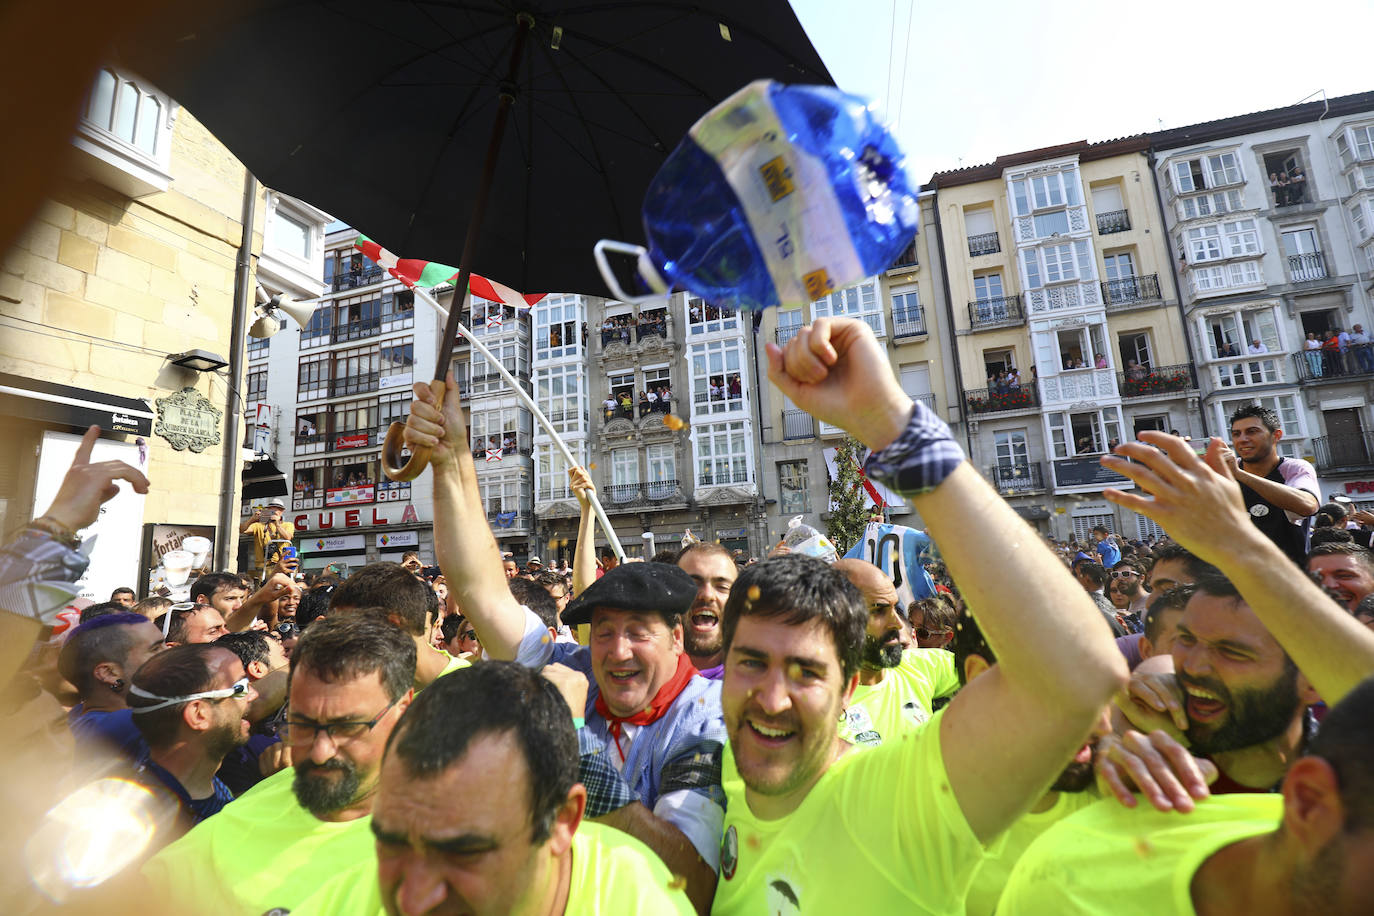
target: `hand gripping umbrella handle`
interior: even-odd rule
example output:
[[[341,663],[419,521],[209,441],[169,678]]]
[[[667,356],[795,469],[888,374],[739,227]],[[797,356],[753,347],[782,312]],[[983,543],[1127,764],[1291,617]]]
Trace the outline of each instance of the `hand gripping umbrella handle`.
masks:
[[[431,449],[426,446],[416,446],[412,448],[410,457],[402,463],[402,450],[405,446],[404,438],[405,424],[401,422],[392,422],[388,429],[381,453],[381,465],[383,473],[391,480],[401,482],[412,481],[420,476],[428,465],[430,460]],[[436,408],[442,409],[443,399],[446,389],[440,385],[438,389]]]

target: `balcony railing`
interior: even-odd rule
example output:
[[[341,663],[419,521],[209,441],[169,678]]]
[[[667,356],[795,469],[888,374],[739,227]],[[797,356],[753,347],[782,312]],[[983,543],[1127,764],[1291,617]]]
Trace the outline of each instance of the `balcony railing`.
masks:
[[[734,394],[727,392],[717,395],[713,395],[708,391],[694,391],[694,413],[720,413],[743,408],[745,404],[741,393]]]
[[[1128,211],[1123,209],[1103,212],[1096,215],[1097,230],[1099,235],[1104,235],[1127,231],[1131,228]]]
[[[662,502],[680,496],[680,485],[678,480],[676,478],[647,482],[643,484],[645,498],[651,502]]]
[[[968,308],[971,328],[976,331],[986,329],[1019,325],[1025,323],[1025,316],[1019,295],[1014,295],[968,302]]]
[[[1374,343],[1350,344],[1346,351],[1310,350],[1290,356],[1299,382],[1337,381],[1349,378],[1374,375]]]
[[[1162,301],[1157,273],[1143,276],[1131,276],[1102,281],[1101,285],[1105,307],[1108,312],[1124,310]]]
[[[783,440],[792,440],[814,438],[815,434],[814,418],[805,411],[798,409],[788,409],[783,411],[782,417],[783,423]]]
[[[801,328],[801,325],[790,325],[788,326],[780,326],[775,329],[775,341],[780,346],[784,345],[795,337]]]
[[[639,502],[642,497],[641,485],[637,482],[627,484],[613,484],[606,486],[604,491],[609,504],[622,506]]]
[[[924,336],[928,334],[926,326],[923,307],[918,306],[901,310],[893,310],[893,328],[894,338]]]
[[[374,265],[355,272],[345,271],[334,276],[331,282],[332,291],[336,292],[347,289],[351,289],[377,282],[383,278],[386,273],[382,267]]]
[[[627,325],[601,330],[601,341],[603,348],[611,342],[619,341],[628,345],[633,339],[633,328]]]
[[[1289,276],[1292,282],[1307,282],[1326,278],[1328,274],[1324,259],[1324,253],[1320,251],[1287,256]]]
[[[666,319],[662,319],[655,321],[641,321],[636,327],[636,341],[641,342],[650,337],[658,337],[666,340],[668,336]]]
[[[1284,185],[1270,185],[1274,200],[1274,206],[1277,208],[1297,205],[1308,202],[1308,197],[1306,187],[1308,183],[1304,180],[1296,183],[1290,182]]]
[[[984,415],[1033,408],[1039,405],[1038,393],[1033,386],[1023,386],[1000,391],[985,389],[971,389],[966,391],[965,396],[967,413]]]
[[[1001,493],[1006,494],[1010,491],[1011,495],[1045,490],[1043,464],[1034,461],[1034,463],[1004,464],[999,463],[990,469],[990,476],[995,488]]]
[[[1318,471],[1332,471],[1340,469],[1366,469],[1374,466],[1374,432],[1365,431],[1357,433],[1336,434],[1315,438],[1313,442]]]
[[[987,233],[969,236],[968,243],[969,255],[973,257],[1001,252],[998,232]]]
[[[1195,390],[1198,387],[1194,368],[1192,364],[1161,367],[1137,366],[1117,375],[1118,387],[1122,398],[1147,397]]]
[[[932,412],[936,410],[935,394],[931,393],[919,393],[913,396],[913,400],[917,401],[925,405]]]
[[[381,327],[381,316],[335,325],[331,330],[331,343],[336,343],[361,339],[379,334]]]
[[[726,471],[718,473],[703,473],[699,475],[697,486],[710,486],[748,483],[749,479],[747,471],[742,469]]]
[[[378,390],[379,372],[373,372],[341,378],[330,379],[330,396],[333,397],[372,392]]]

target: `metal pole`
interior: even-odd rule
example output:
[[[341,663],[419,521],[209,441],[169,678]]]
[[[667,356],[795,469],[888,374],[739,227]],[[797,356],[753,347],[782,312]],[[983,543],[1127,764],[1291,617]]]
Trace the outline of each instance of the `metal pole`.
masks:
[[[225,411],[226,426],[222,457],[220,511],[214,548],[215,570],[229,569],[230,543],[237,549],[238,535],[238,506],[234,498],[240,474],[240,421],[243,408],[238,402],[246,345],[246,320],[253,291],[250,281],[252,268],[252,246],[258,183],[252,173],[245,170],[241,220],[242,232],[237,258],[231,332],[229,372]]]
[[[569,467],[577,464],[570,451],[532,397],[521,387],[515,378],[481,341],[476,338],[456,317],[457,313],[453,316],[432,296],[423,289],[415,288],[414,293],[446,320],[447,325],[469,341],[475,350],[484,356],[511,388],[519,399],[533,414],[538,423],[549,435]],[[587,491],[591,507],[619,561],[623,563],[626,558],[624,551],[595,492]],[[435,375],[445,379],[450,368],[446,365],[438,365]],[[466,298],[465,291],[458,291],[464,295],[460,302]],[[451,353],[452,345],[451,340],[448,347]]]

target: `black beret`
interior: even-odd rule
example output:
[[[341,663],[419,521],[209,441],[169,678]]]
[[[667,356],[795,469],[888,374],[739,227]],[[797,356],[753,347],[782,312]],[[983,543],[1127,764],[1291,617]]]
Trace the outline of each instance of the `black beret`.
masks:
[[[697,592],[697,585],[689,575],[676,566],[664,563],[634,562],[621,564],[607,572],[579,595],[562,611],[561,618],[565,624],[574,625],[591,622],[593,608],[601,607],[660,613],[667,622],[672,616],[684,614],[690,609]]]

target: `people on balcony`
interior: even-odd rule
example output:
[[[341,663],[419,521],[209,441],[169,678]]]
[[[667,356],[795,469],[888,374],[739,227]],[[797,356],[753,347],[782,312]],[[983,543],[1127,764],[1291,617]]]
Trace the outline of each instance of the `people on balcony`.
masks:
[[[1237,345],[1231,342],[1225,342],[1220,345],[1217,354],[1218,358],[1229,358],[1236,357],[1240,355]]]
[[[1366,373],[1374,371],[1374,352],[1371,352],[1371,342],[1369,336],[1363,329],[1362,325],[1356,323],[1348,336],[1348,349],[1352,354],[1357,371]]]
[[[1096,369],[1104,369],[1108,368],[1108,361],[1106,355],[1099,353],[1096,358],[1094,365]]]
[[[1323,343],[1314,332],[1308,330],[1304,344],[1304,355],[1310,371],[1313,377],[1320,378],[1323,374],[1323,366],[1322,351]]]
[[[1324,375],[1339,375],[1344,374],[1340,333],[1339,328],[1334,328],[1327,332],[1326,338],[1322,346],[1323,366]]]
[[[1289,173],[1288,202],[1291,206],[1305,201],[1306,178],[1301,166],[1295,166]]]
[[[1021,384],[1018,371],[1014,367],[1006,372],[1006,386],[1009,391],[1019,391]]]
[[[1148,370],[1136,360],[1133,359],[1128,361],[1128,366],[1125,375],[1127,381],[1137,383],[1144,381],[1148,374]]]
[[[1257,339],[1253,339],[1248,347],[1247,352],[1251,355],[1267,354],[1269,352],[1267,347],[1264,343]]]

